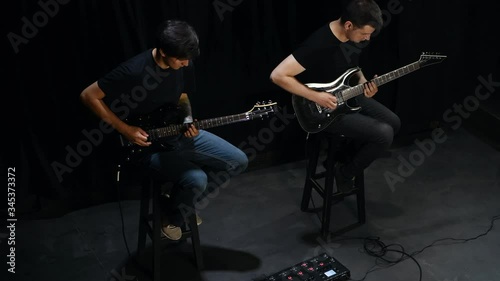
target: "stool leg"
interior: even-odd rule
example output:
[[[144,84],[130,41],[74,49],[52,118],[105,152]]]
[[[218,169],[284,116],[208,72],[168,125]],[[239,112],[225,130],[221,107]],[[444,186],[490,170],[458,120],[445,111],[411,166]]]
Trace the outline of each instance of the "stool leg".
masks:
[[[323,237],[328,237],[330,227],[331,211],[333,197],[334,181],[335,150],[332,146],[332,142],[329,140],[329,145],[326,166],[325,183],[324,187],[323,206],[322,218],[321,229],[321,233]]]
[[[200,271],[204,267],[202,254],[200,240],[198,228],[196,217],[196,215],[194,212],[189,216],[188,220],[191,233],[191,239],[196,265]]]
[[[153,220],[153,240],[152,244],[153,252],[153,277],[154,281],[160,281],[160,272],[161,266],[160,268],[161,250],[161,230],[162,226],[161,217],[160,198],[161,194],[161,186],[157,181],[152,180],[151,185],[152,190]]]
[[[308,162],[307,167],[306,174],[306,178],[303,191],[301,206],[301,211],[307,211],[309,208],[309,203],[311,198],[312,188],[312,184],[311,180],[316,173],[316,167],[318,162],[319,154],[319,148],[316,146],[319,146],[319,140],[318,136],[314,135],[309,135],[309,139],[307,141]]]
[[[141,255],[145,248],[148,229],[149,202],[150,198],[150,187],[149,183],[143,184],[141,187],[141,200],[140,207],[139,224],[138,247],[137,254]]]
[[[361,171],[359,175],[357,177],[356,175],[355,184],[357,189],[358,187],[358,192],[356,193],[357,203],[358,218],[358,222],[362,224],[365,223],[366,219],[365,200],[364,178],[364,171]]]

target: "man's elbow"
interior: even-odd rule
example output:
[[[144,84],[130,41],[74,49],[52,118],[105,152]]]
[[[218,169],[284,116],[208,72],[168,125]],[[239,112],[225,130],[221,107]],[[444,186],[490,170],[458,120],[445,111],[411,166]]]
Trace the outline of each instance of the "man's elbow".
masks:
[[[83,90],[80,94],[79,96],[80,102],[81,102],[86,105],[88,104],[90,99],[90,95],[88,91],[87,90]]]
[[[283,75],[281,75],[278,71],[274,70],[271,73],[269,78],[271,82],[273,82],[275,84],[280,85],[281,80],[282,82]]]
[[[94,83],[83,89],[79,96],[80,101],[85,105],[89,105],[94,100],[98,99],[102,99],[103,95],[99,89],[96,83]]]

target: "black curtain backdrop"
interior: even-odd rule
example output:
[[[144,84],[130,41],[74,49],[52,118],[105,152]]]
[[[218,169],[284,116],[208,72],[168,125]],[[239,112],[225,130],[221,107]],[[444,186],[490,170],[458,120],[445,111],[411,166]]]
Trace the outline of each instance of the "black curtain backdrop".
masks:
[[[3,11],[3,23],[6,87],[4,91],[7,99],[4,105],[5,138],[10,145],[3,148],[2,167],[16,167],[18,215],[35,215],[49,209],[55,210],[46,214],[52,216],[116,199],[115,170],[119,156],[116,135],[103,133],[96,118],[79,102],[79,94],[84,88],[121,62],[151,46],[156,25],[166,19],[175,18],[189,21],[198,32],[201,42],[201,55],[195,62],[197,74],[198,92],[192,99],[195,117],[201,119],[240,113],[251,109],[257,101],[277,101],[285,114],[273,122],[273,117],[215,128],[211,130],[245,150],[251,159],[250,170],[303,158],[306,135],[289,115],[293,112],[290,95],[268,81],[273,68],[316,28],[338,17],[340,1],[258,0],[181,0],[143,1],[121,0],[104,1],[88,0],[42,0],[37,1],[16,1]],[[367,77],[388,72],[417,60],[423,51],[440,52],[449,56],[442,64],[430,66],[381,87],[376,99],[393,109],[403,120],[403,128],[399,137],[430,130],[443,121],[443,113],[455,103],[462,103],[465,97],[473,95],[480,75],[486,77],[498,67],[498,42],[491,19],[495,18],[493,4],[461,1],[378,0],[384,12],[385,27],[363,52],[361,67]]]

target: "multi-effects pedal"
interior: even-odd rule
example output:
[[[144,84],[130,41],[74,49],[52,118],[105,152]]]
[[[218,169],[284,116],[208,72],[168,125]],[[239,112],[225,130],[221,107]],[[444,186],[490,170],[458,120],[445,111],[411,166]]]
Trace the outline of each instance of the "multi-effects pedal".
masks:
[[[317,256],[299,263],[288,268],[266,277],[260,278],[255,281],[333,281],[331,280],[340,281],[344,281],[350,279],[350,272],[347,268],[334,258],[324,253]]]

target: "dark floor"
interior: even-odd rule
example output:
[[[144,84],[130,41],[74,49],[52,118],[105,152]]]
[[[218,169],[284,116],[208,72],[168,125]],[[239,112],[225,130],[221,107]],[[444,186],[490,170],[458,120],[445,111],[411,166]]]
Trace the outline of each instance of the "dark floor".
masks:
[[[365,172],[367,223],[345,234],[353,239],[338,237],[320,238],[318,216],[299,211],[305,172],[305,162],[301,161],[248,172],[233,179],[230,185],[213,198],[201,212],[203,220],[200,230],[206,269],[199,273],[191,263],[188,243],[164,251],[162,272],[163,280],[249,281],[281,270],[324,252],[328,253],[350,269],[352,279],[361,280],[370,269],[380,268],[367,275],[365,280],[419,280],[419,266],[422,271],[422,281],[483,281],[500,280],[500,222],[496,221],[491,232],[482,236],[490,227],[493,217],[500,215],[500,151],[463,128],[445,133],[446,141],[438,143],[427,140],[426,152],[416,144],[394,147],[391,155],[377,161]],[[71,213],[57,219],[31,221],[20,223],[17,230],[17,240],[23,243],[17,255],[17,280],[85,281],[94,280],[149,280],[128,257],[122,234],[118,203],[109,203]],[[404,249],[394,246],[388,248],[414,253],[440,239],[452,238],[465,240],[442,240],[434,246],[414,255],[415,261],[407,258],[400,263],[390,266],[364,252],[362,238],[379,237],[384,244],[400,244]],[[135,251],[137,238],[138,200],[122,201],[126,236],[131,252]],[[335,222],[348,223],[354,217],[354,200],[348,199],[335,206],[332,216],[333,229],[340,225]],[[399,258],[390,251],[385,257],[392,259]],[[413,164],[402,169],[405,160]],[[386,179],[391,174],[392,184]]]

